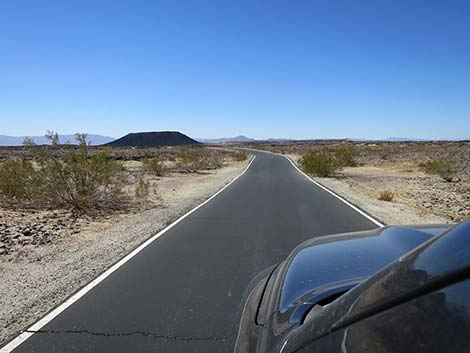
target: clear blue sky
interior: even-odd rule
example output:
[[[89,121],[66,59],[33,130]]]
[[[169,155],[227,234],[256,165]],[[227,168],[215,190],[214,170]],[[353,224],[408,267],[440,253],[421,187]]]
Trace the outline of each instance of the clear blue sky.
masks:
[[[225,1],[171,0],[167,1],[33,0],[5,0],[0,2],[0,135],[41,135],[49,128],[63,133],[86,132],[118,137],[131,131],[178,130],[195,137],[217,137],[241,134],[257,138],[278,137],[311,138],[364,137],[470,138],[470,1],[396,0],[299,0],[269,1],[241,0]]]

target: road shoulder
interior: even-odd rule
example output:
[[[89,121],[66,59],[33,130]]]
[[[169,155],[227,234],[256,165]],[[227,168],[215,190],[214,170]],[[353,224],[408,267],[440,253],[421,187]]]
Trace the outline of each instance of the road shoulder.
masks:
[[[367,192],[367,189],[353,178],[344,177],[344,174],[342,178],[332,178],[310,177],[320,184],[359,208],[363,210],[375,218],[380,220],[387,225],[431,224],[434,223],[450,223],[449,219],[429,212],[425,212],[415,205],[400,200],[391,202],[383,201],[378,200],[374,192]],[[298,166],[299,155],[284,155]]]
[[[162,178],[159,188],[161,202],[158,207],[136,214],[112,220],[98,229],[84,231],[46,246],[39,247],[29,254],[14,261],[0,263],[0,275],[2,279],[0,283],[0,345],[12,338],[21,330],[31,324],[61,303],[72,294],[95,278],[113,264],[172,222],[206,200],[242,173],[251,161],[247,160],[217,170],[202,174]]]

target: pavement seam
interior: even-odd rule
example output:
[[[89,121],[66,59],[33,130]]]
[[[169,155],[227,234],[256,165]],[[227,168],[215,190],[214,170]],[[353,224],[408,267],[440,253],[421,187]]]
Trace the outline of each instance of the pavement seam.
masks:
[[[96,332],[88,330],[25,330],[24,332],[36,334],[83,334],[95,336],[108,337],[124,337],[136,335],[141,335],[147,337],[185,342],[194,341],[215,341],[224,342],[227,338],[214,336],[200,337],[183,336],[173,335],[165,335],[153,332],[141,331],[140,330],[128,332],[121,333],[117,332],[108,333],[104,332]]]

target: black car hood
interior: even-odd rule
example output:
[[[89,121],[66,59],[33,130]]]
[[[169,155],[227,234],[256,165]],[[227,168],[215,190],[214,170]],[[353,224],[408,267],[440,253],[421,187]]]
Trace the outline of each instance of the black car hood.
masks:
[[[294,352],[318,339],[366,318],[427,293],[470,277],[470,220],[455,226],[423,243],[382,269],[355,288],[337,300],[334,304],[320,309],[308,320],[304,324],[290,332],[283,345],[283,352]]]
[[[248,287],[241,304],[243,312],[241,318],[235,351],[239,353],[256,352],[279,352],[287,337],[296,328],[300,329],[307,315],[316,304],[325,308],[325,304],[333,301],[353,288],[362,286],[370,277],[405,254],[448,229],[450,225],[431,225],[429,226],[404,226],[379,228],[375,230],[317,237],[303,243],[293,250],[286,260],[257,276]]]
[[[291,312],[290,323],[298,323],[307,310],[319,301],[334,292],[346,291],[360,283],[385,266],[391,263],[400,256],[445,230],[448,226],[429,226],[420,228],[402,227],[386,227],[371,231],[353,233],[315,238],[300,245],[288,256],[279,303],[279,310],[281,314]]]

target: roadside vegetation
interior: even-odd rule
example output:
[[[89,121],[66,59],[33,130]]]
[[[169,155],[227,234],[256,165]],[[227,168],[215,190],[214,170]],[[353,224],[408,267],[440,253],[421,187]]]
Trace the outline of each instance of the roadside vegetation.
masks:
[[[341,168],[349,166],[350,167],[355,167],[357,164],[356,158],[358,155],[358,151],[354,146],[348,145],[338,147],[334,148],[331,149],[338,165],[340,169]]]
[[[394,198],[394,193],[389,191],[381,191],[378,196],[378,200],[383,201],[391,202]]]
[[[202,147],[189,147],[185,148],[178,153],[176,161],[176,168],[181,172],[185,172],[194,173],[198,172],[202,170],[207,170],[219,168],[223,165],[223,161],[220,155],[214,154],[209,153],[207,149]]]
[[[62,144],[57,133],[49,132],[46,136],[51,144],[47,146],[36,146],[33,140],[25,138],[23,147],[0,149],[0,206],[12,209],[67,209],[77,215],[82,214],[92,215],[111,211],[126,212],[133,205],[144,205],[156,191],[152,178],[179,173],[195,173],[220,168],[231,161],[244,161],[247,157],[246,153],[202,147],[148,148],[137,149],[127,148],[113,148],[93,147],[88,143],[86,134],[75,134],[76,145]]]
[[[456,173],[456,163],[454,159],[448,158],[441,158],[437,159],[433,159],[425,162],[420,163],[419,165],[427,174],[438,175],[444,180],[448,182],[452,182]]]
[[[238,151],[233,154],[233,159],[238,162],[245,161],[248,157],[248,156],[245,152],[241,151]]]
[[[341,146],[333,148],[319,150],[310,150],[303,155],[299,162],[300,166],[305,173],[316,175],[322,177],[330,177],[335,175],[338,171],[347,166],[356,166],[357,164],[355,159],[357,155],[357,152],[353,146]]]
[[[301,169],[306,173],[316,175],[322,177],[329,177],[335,174],[339,167],[338,161],[337,161],[332,154],[326,151],[314,151],[312,150],[303,155],[299,162]]]
[[[391,148],[385,147],[378,149],[378,154],[381,159],[383,160],[387,159],[387,156],[388,158],[391,152],[390,149]]]
[[[185,172],[196,172],[204,168],[207,158],[205,151],[201,148],[195,147],[187,148],[181,151],[177,156],[178,160],[177,161],[176,166],[180,171]]]
[[[84,213],[99,209],[118,209],[127,204],[122,190],[125,181],[122,175],[123,167],[121,163],[110,159],[106,150],[102,150],[92,155],[89,152],[89,147],[84,134],[76,134],[78,146],[64,146],[59,144],[58,135],[54,133],[47,133],[47,137],[51,142],[51,146],[47,148],[34,148],[33,159],[22,158],[7,161],[0,167],[0,193],[5,203],[31,207],[48,208],[68,208],[78,213]]]
[[[157,176],[163,176],[167,170],[163,163],[157,158],[146,158],[142,160],[143,168],[144,170],[153,174]]]
[[[140,178],[135,189],[135,195],[136,199],[140,202],[145,203],[147,202],[150,194],[150,182],[145,180],[144,178]]]

